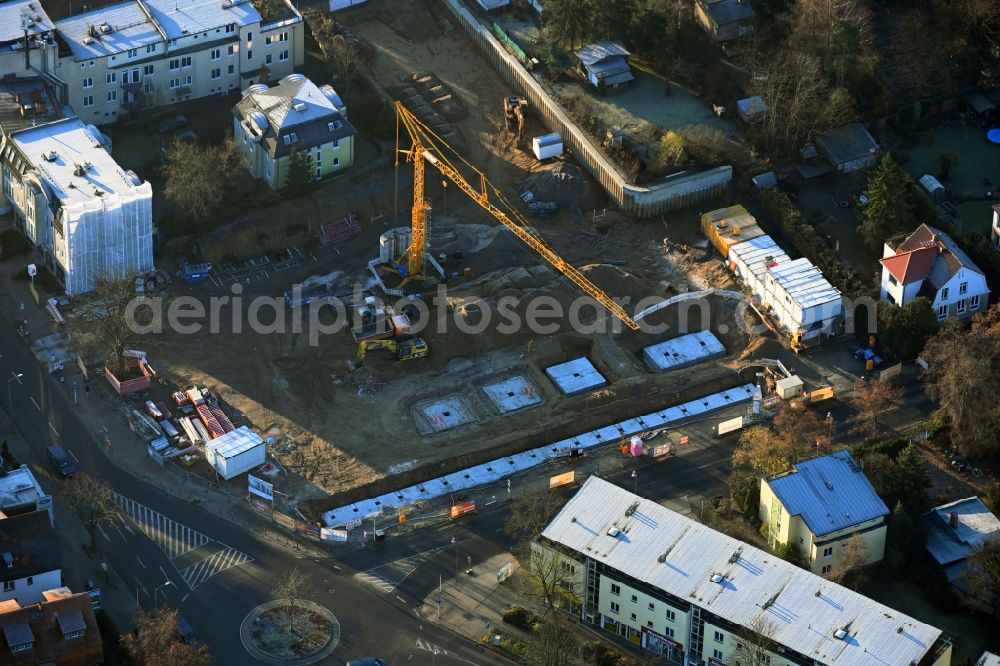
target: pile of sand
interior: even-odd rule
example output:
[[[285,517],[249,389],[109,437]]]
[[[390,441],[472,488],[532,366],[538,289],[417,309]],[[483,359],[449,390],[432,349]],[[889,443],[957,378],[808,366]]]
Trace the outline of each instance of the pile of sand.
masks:
[[[568,211],[580,211],[594,208],[596,203],[594,195],[586,176],[576,167],[562,162],[553,166],[544,168],[531,174],[521,183],[520,193],[531,192],[535,202],[555,202],[559,210]]]

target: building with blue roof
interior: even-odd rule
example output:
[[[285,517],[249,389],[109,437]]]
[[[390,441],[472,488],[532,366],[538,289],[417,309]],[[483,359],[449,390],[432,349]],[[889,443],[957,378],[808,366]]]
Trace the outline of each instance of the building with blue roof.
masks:
[[[761,479],[759,513],[767,528],[770,543],[791,544],[809,564],[810,570],[821,575],[835,574],[848,541],[857,533],[864,541],[867,552],[866,564],[883,559],[885,547],[886,517],[890,510],[878,495],[856,460],[846,450],[796,463],[790,470]]]

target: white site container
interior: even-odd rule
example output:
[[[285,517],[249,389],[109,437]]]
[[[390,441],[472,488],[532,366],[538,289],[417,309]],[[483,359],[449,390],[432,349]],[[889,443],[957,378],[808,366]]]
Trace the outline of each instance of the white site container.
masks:
[[[840,292],[826,280],[819,268],[803,257],[793,261],[781,263],[768,269],[766,281],[766,292],[773,309],[773,314],[779,325],[792,333],[801,332],[809,339],[829,331],[842,314],[842,300]]]
[[[803,380],[799,377],[794,375],[789,377],[778,380],[775,385],[777,395],[781,398],[785,400],[793,398],[801,394],[803,390]]]
[[[205,445],[205,455],[207,462],[215,468],[219,475],[228,480],[264,464],[266,460],[266,448],[264,440],[245,425],[237,429],[212,440]]]
[[[534,154],[539,161],[561,156],[563,153],[563,142],[560,133],[554,133],[532,138],[532,149]]]
[[[746,289],[766,307],[771,306],[766,291],[766,284],[765,277],[769,268],[790,261],[788,256],[769,235],[763,235],[735,245],[730,247],[728,259],[732,269],[743,282]]]

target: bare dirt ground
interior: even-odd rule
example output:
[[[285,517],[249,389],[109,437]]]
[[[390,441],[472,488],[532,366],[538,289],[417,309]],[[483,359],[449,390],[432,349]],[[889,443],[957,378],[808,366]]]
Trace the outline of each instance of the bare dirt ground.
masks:
[[[372,351],[360,369],[356,362],[357,347],[348,331],[325,337],[314,347],[305,333],[254,334],[238,330],[224,314],[217,334],[183,335],[169,332],[143,343],[157,369],[174,384],[203,383],[218,394],[238,420],[277,440],[274,450],[291,474],[277,488],[300,499],[340,492],[428,463],[454,460],[570,429],[578,432],[623,418],[623,413],[653,396],[666,396],[732,374],[725,364],[710,363],[673,373],[651,374],[640,361],[643,346],[678,335],[678,312],[673,308],[655,314],[653,321],[670,324],[668,332],[658,335],[573,332],[563,319],[555,332],[533,333],[524,327],[505,335],[490,328],[484,333],[464,333],[452,323],[445,332],[434,325],[421,333],[430,348],[429,358],[405,362],[389,360],[384,352]],[[391,13],[374,7],[344,17],[346,25],[377,48],[370,72],[387,89],[415,71],[432,72],[450,86],[470,112],[455,125],[468,143],[467,157],[514,201],[516,187],[535,166],[501,131],[502,81],[436,5],[416,1],[395,6]],[[637,301],[710,285],[724,287],[727,279],[709,250],[696,247],[697,212],[688,211],[669,220],[639,223],[611,210],[602,217],[587,213],[564,213],[531,222],[548,243],[608,294]],[[566,307],[579,295],[576,289],[453,187],[446,194],[429,171],[427,193],[433,201],[432,252],[463,252],[462,260],[449,260],[445,269],[460,276],[448,285],[449,302],[431,306],[432,322],[440,315],[474,325],[482,315],[481,302],[493,304],[506,295],[522,299],[513,310],[523,317],[528,297],[547,296]],[[272,279],[242,285],[244,302],[260,295],[276,297],[306,277],[338,271],[334,294],[347,294],[354,280],[365,280],[365,263],[378,254],[378,237],[389,226],[383,221],[368,224],[371,211],[394,208],[392,165],[355,183],[345,178],[336,192],[329,188],[276,212],[269,236],[281,235],[284,226],[330,221],[355,210],[364,224],[360,235],[330,252]],[[431,399],[475,394],[474,423],[435,434],[422,434],[414,418],[414,407]],[[589,395],[563,397],[544,374],[544,367],[586,355],[605,376],[609,386]],[[482,385],[513,374],[525,375],[542,392],[540,404],[502,415],[489,408]],[[736,357],[748,345],[732,304],[713,301],[710,326]],[[232,296],[230,286],[174,284],[169,295]],[[405,212],[413,194],[406,178],[397,199]],[[598,313],[585,307],[580,319],[592,324]],[[674,242],[668,252],[661,241],[666,235]],[[260,318],[268,322],[275,316],[267,310]],[[318,245],[302,247],[308,257]]]

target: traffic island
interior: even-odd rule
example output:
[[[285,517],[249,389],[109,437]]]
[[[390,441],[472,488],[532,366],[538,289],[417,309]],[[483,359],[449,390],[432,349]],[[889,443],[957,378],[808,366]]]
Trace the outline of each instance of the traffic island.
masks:
[[[315,663],[332,653],[340,640],[340,625],[335,615],[327,609],[311,601],[297,599],[290,603],[284,600],[268,602],[257,607],[246,616],[240,627],[240,639],[245,648],[252,657],[264,663],[297,666]]]

